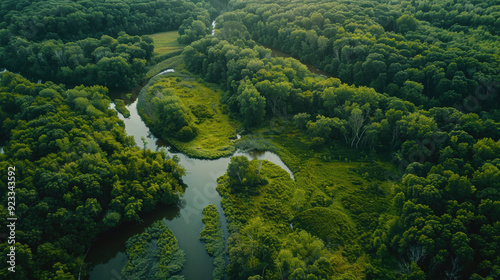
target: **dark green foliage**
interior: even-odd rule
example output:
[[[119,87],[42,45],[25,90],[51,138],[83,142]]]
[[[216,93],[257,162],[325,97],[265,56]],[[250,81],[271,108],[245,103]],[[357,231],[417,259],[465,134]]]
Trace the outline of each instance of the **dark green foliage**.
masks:
[[[302,212],[295,217],[293,221],[294,226],[312,233],[320,238],[325,242],[334,246],[343,246],[352,242],[357,238],[356,230],[350,218],[345,214],[340,211],[322,207],[314,207]]]
[[[163,221],[156,221],[141,234],[133,235],[126,243],[126,252],[128,260],[122,271],[122,276],[126,279],[169,279],[180,272],[186,260],[184,252],[179,246],[177,240],[171,231],[168,229]],[[177,276],[177,279],[184,279],[184,276]]]
[[[178,97],[174,95],[168,95],[153,99],[153,103],[156,104],[158,112],[157,114],[159,118],[156,126],[161,126],[161,134],[167,135],[176,133],[184,127],[188,125],[190,121],[187,109],[182,103]]]
[[[146,64],[151,58],[153,50],[153,42],[149,37],[130,36],[122,32],[116,38],[104,35],[100,39],[88,38],[73,42],[62,43],[62,41],[50,40],[39,42],[29,42],[17,37],[11,40],[13,44],[0,49],[4,56],[1,66],[15,72],[20,72],[30,77],[57,82],[63,82],[69,85],[93,85],[98,84],[113,88],[130,88],[140,83],[146,71]]]
[[[195,22],[205,26],[210,24],[209,4],[195,4],[190,1],[176,0],[147,1],[143,0],[119,0],[112,3],[103,0],[85,1],[53,0],[55,1],[34,1],[20,5],[2,4],[0,12],[3,21],[0,26],[0,68],[6,68],[11,71],[20,73],[34,79],[49,80],[73,85],[104,85],[111,88],[130,88],[139,84],[146,73],[146,64],[151,60],[154,48],[152,39],[141,35],[177,29],[197,18]]]
[[[251,165],[248,159],[244,156],[236,156],[232,157],[227,169],[227,173],[230,179],[230,184],[232,192],[236,193],[241,192],[252,194],[259,194],[258,186],[267,184],[267,180],[260,175],[261,162],[258,166]]]
[[[411,101],[428,108],[436,105],[457,107],[467,111],[499,109],[497,105],[492,103],[498,90],[500,62],[496,55],[499,51],[499,37],[498,2],[469,0],[460,2],[415,0],[411,1],[329,1],[307,0],[299,2],[282,0],[278,1],[258,0],[245,1],[231,0],[230,4],[235,10],[231,19],[243,24],[252,39],[264,45],[278,49],[306,63],[311,63],[347,83],[371,87],[394,96],[408,95]],[[403,85],[407,82],[419,83],[418,90],[410,90]],[[463,98],[468,98],[475,101],[468,106]]]
[[[111,101],[107,96],[107,89],[100,86],[88,87],[81,86],[68,90],[49,82],[42,84],[34,84],[15,74],[6,71],[0,75],[0,121],[5,143],[3,147],[5,154],[0,154],[0,167],[6,171],[8,166],[15,166],[18,171],[16,178],[16,216],[24,222],[16,224],[16,238],[19,258],[16,264],[20,277],[27,279],[54,279],[62,277],[85,277],[87,268],[83,257],[97,234],[122,222],[140,220],[140,214],[154,209],[159,203],[172,204],[178,200],[177,192],[184,191],[179,181],[185,172],[178,164],[161,153],[145,151],[135,146],[134,139],[126,135],[122,124],[114,110],[109,109]],[[2,205],[7,205],[7,187],[1,191]],[[5,268],[0,271],[0,278],[7,279],[8,272]],[[5,251],[8,243],[2,243],[0,251]],[[2,207],[0,212],[7,217],[7,209]],[[2,181],[7,182],[7,172],[2,175]]]
[[[311,115],[307,113],[297,113],[293,118],[294,121],[296,126],[302,130],[304,130],[305,129],[307,124],[310,119]]]
[[[259,161],[232,158],[227,175],[220,178],[219,187],[230,226],[228,273],[231,279],[437,279],[448,278],[497,279],[499,272],[500,130],[497,98],[499,65],[498,1],[425,1],[340,1],[230,0],[230,11],[218,17],[216,36],[207,36],[214,11],[205,4],[194,5],[183,1],[159,1],[149,4],[141,0],[103,1],[50,1],[5,1],[1,3],[0,44],[0,65],[32,76],[72,84],[128,87],[139,82],[152,53],[152,43],[149,37],[128,36],[120,31],[135,35],[179,27],[180,41],[194,42],[183,51],[186,68],[225,89],[223,110],[239,116],[247,129],[259,128],[268,139],[248,138],[235,144],[240,148],[281,151],[296,172],[297,183],[263,162],[262,174]],[[22,170],[18,212],[24,222],[19,230],[19,277],[50,279],[76,276],[83,263],[83,255],[96,233],[127,220],[138,220],[140,212],[153,209],[158,202],[175,203],[182,169],[163,155],[132,147],[132,140],[126,137],[101,87],[65,89],[52,83],[35,85],[10,74],[3,74],[0,95],[0,138],[6,154],[1,156],[3,167],[13,163]],[[155,124],[152,129],[187,141],[196,136],[195,118],[198,125],[211,121],[216,108],[203,105],[184,106],[169,91],[148,92],[149,103],[140,110],[157,112],[158,119],[146,114],[147,122]],[[273,53],[255,42],[276,48],[331,73],[336,78],[324,79],[312,74],[296,59],[271,57]],[[369,161],[380,153],[393,156],[398,171],[388,172]],[[357,159],[368,161],[357,169],[338,172],[322,167],[342,167],[335,152],[345,150],[338,158],[346,165]],[[280,149],[274,139],[288,144],[297,136],[300,147]],[[138,252],[151,259],[144,242],[137,242]],[[159,271],[148,262],[133,267],[151,268],[148,273]],[[291,113],[298,129],[293,129],[287,122]],[[269,129],[260,124],[274,117]],[[356,262],[356,268],[343,268]]]
[[[191,3],[195,1],[171,0],[150,1],[144,0],[119,0],[111,3],[105,0],[83,1],[73,1],[65,0],[49,1],[38,0],[34,1],[26,1],[19,5],[1,5],[0,15],[3,20],[2,28],[8,29],[10,36],[21,36],[32,41],[41,41],[49,39],[75,40],[106,35],[116,36],[121,30],[133,35],[147,34],[178,29],[184,21],[190,18],[200,16],[208,23],[210,16],[201,6]]]
[[[117,111],[120,112],[125,118],[129,118],[130,116],[130,111],[127,109],[125,104],[123,100],[121,99],[117,99],[114,101]]]
[[[412,15],[409,4],[377,3],[373,1],[320,3],[312,0],[305,3],[266,1],[231,1],[237,11],[221,16],[221,22],[231,22],[232,26],[220,24],[220,34],[194,42],[184,50],[186,66],[212,82],[218,82],[226,91],[224,102],[250,125],[248,104],[241,104],[243,91],[252,92],[253,99],[265,98],[265,119],[269,119],[286,106],[288,114],[306,113],[316,117],[305,126],[310,137],[302,142],[321,152],[343,140],[348,146],[372,153],[376,151],[391,152],[399,168],[399,173],[380,173],[366,168],[356,175],[371,183],[356,178],[351,184],[360,187],[356,193],[343,190],[338,200],[351,215],[361,236],[358,243],[375,258],[372,275],[388,274],[392,277],[437,279],[446,273],[467,277],[478,271],[480,265],[489,268],[480,270],[483,278],[495,274],[495,258],[485,252],[488,243],[496,238],[497,232],[485,230],[497,225],[478,212],[478,207],[486,199],[499,200],[494,180],[498,163],[497,142],[500,126],[489,118],[488,110],[495,112],[494,94],[499,61],[484,50],[484,46],[497,45],[498,37],[483,34],[478,28],[460,35],[419,22],[421,15]],[[279,48],[308,62],[313,62],[341,79],[313,79],[307,70],[303,71],[292,59],[272,58],[252,41],[246,32],[259,42]],[[242,271],[234,277],[245,278],[256,275],[256,268],[263,263],[237,259],[246,255],[244,250],[234,253],[230,272]],[[237,225],[244,227],[251,219],[251,213],[245,214],[258,199],[227,202]],[[372,180],[397,179],[403,177],[402,192],[394,202],[395,209],[385,208],[391,190]],[[470,95],[481,105],[472,109],[471,104],[455,109],[435,107],[427,111],[416,106],[432,107],[440,104],[451,106]],[[267,211],[259,216],[279,220],[284,217],[265,196],[260,206]],[[310,193],[309,205],[328,206],[333,202],[316,191]],[[289,83],[288,96],[273,88],[282,82]],[[438,36],[441,41],[430,48],[430,36]],[[303,129],[306,115],[295,118]],[[407,16],[396,10],[398,4],[407,9]],[[241,182],[237,175],[229,176],[229,182]],[[253,141],[243,140],[239,146],[249,146]],[[316,8],[337,12],[314,13]],[[240,39],[231,36],[232,32],[245,35]],[[464,252],[469,252],[474,256],[466,261]],[[388,93],[403,99],[389,97],[376,91]],[[400,270],[393,269],[398,261],[403,264]],[[241,21],[246,27],[237,26],[234,21]],[[357,88],[341,82],[363,85]],[[454,234],[457,246],[451,246]],[[473,73],[466,71],[472,67],[477,70]],[[464,239],[460,233],[464,233],[470,239]],[[303,9],[304,4],[315,8]],[[481,112],[481,116],[469,111]],[[307,185],[313,180],[307,177]]]
[[[217,209],[215,205],[211,204],[204,207],[203,212],[203,218],[204,228],[200,234],[200,240],[206,243],[206,249],[210,256],[214,257],[214,270],[212,276],[214,280],[218,280],[222,279],[225,273],[226,262],[224,258],[225,252],[225,241],[221,225],[219,214]]]

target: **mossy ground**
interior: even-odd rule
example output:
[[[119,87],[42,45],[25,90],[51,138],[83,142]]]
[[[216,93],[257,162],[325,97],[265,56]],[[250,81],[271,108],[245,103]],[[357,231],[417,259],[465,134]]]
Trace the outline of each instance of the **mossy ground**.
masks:
[[[259,196],[250,196],[247,200],[233,197],[231,202],[226,202],[225,208],[236,217],[244,212],[251,217],[259,216],[266,218],[269,222],[286,231],[292,230],[284,221],[293,223],[294,227],[305,230],[322,239],[333,252],[339,252],[339,263],[344,262],[340,256],[348,257],[350,265],[342,264],[348,270],[362,271],[368,259],[361,249],[367,247],[373,232],[377,229],[380,216],[394,214],[392,204],[394,183],[386,178],[385,174],[395,173],[395,167],[385,160],[383,156],[352,148],[340,141],[335,142],[319,147],[312,147],[308,136],[303,132],[295,128],[286,120],[274,120],[250,131],[236,143],[236,147],[267,149],[277,153],[294,174],[295,181],[291,180],[286,172],[277,166],[270,168],[269,163],[261,165],[263,174],[271,174],[269,184],[261,187]],[[238,219],[234,222],[245,224],[245,219]]]
[[[173,90],[173,93],[179,97],[181,101],[189,110],[189,114],[198,129],[198,135],[193,139],[187,142],[180,141],[174,137],[163,137],[177,149],[191,157],[213,159],[228,156],[234,153],[235,150],[233,141],[236,137],[236,131],[235,127],[238,127],[238,123],[230,118],[220,100],[222,92],[217,86],[205,82],[196,76],[183,69],[182,57],[174,57],[159,64],[155,69],[156,73],[160,72],[160,69],[173,68],[175,72],[169,73],[154,77],[149,84],[145,88],[145,92],[140,94],[138,107],[143,118],[148,122],[154,123],[156,118],[155,114],[154,105],[149,97],[147,88],[158,87]],[[147,74],[153,76],[153,72]]]
[[[336,249],[331,251],[340,271],[349,272],[362,278],[366,258],[359,254],[350,261],[346,252],[352,252],[358,237],[355,223],[345,210],[333,205],[325,207],[321,206],[312,208],[298,193],[304,187],[293,181],[287,172],[278,166],[266,160],[260,161],[254,160],[250,162],[251,168],[256,170],[258,165],[261,164],[259,175],[267,179],[268,183],[258,187],[258,195],[249,195],[245,193],[233,193],[229,184],[229,179],[227,174],[219,178],[217,189],[222,197],[222,204],[229,223],[229,231],[233,233],[242,229],[250,220],[260,217],[264,220],[265,225],[270,227],[273,231],[279,235],[280,240],[285,240],[289,234],[300,229],[305,230],[323,240],[328,247]],[[327,212],[329,216],[316,216],[311,214]]]
[[[161,55],[182,50],[185,47],[179,43],[177,39],[179,36],[179,34],[177,30],[175,31],[164,32],[148,35],[149,37],[153,38],[154,42],[154,52],[160,55]]]
[[[367,258],[362,249],[377,226],[381,215],[392,214],[393,182],[386,178],[385,173],[394,173],[396,168],[381,155],[371,154],[352,148],[340,141],[335,141],[319,147],[311,147],[310,139],[304,132],[294,128],[290,121],[285,118],[264,123],[260,126],[246,131],[243,138],[234,142],[239,149],[269,150],[277,153],[294,174],[295,182],[290,178],[287,172],[267,161],[262,162],[261,175],[266,177],[270,183],[259,187],[258,195],[233,195],[227,188],[227,174],[219,180],[219,189],[223,198],[224,209],[232,231],[238,230],[250,219],[260,216],[284,235],[293,231],[289,223],[296,223],[295,228],[303,229],[322,239],[335,254],[339,253],[339,263],[348,270],[362,271],[366,264]],[[173,89],[175,93],[189,109],[199,128],[199,136],[187,143],[171,139],[166,139],[189,156],[211,158],[230,155],[234,150],[233,140],[240,125],[224,113],[219,99],[222,92],[218,87],[207,83],[184,69],[181,57],[174,57],[157,66],[157,74],[161,69],[174,68],[176,72],[162,77],[154,78],[154,84]],[[328,218],[318,216],[317,213],[327,213]],[[349,263],[345,263],[343,257],[349,258]],[[340,227],[349,229],[343,233]],[[258,160],[250,163],[256,165]],[[324,226],[328,221],[330,226]]]
[[[384,175],[395,173],[395,166],[385,161],[381,161],[380,155],[367,155],[361,151],[347,146],[340,142],[322,147],[318,149],[311,149],[308,143],[308,137],[298,130],[289,127],[280,134],[265,137],[276,147],[276,152],[294,173],[297,185],[305,190],[308,197],[306,207],[313,207],[324,204],[334,208],[340,209],[353,218],[360,232],[374,230],[378,217],[383,214],[391,214],[394,183]]]

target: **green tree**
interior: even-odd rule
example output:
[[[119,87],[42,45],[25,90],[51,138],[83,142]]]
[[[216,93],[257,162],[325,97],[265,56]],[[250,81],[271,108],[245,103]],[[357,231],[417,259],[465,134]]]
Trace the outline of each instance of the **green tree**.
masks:
[[[248,85],[248,83],[244,88],[240,94],[237,99],[241,114],[245,125],[249,126],[253,126],[259,124],[263,120],[265,114],[266,98],[262,97],[252,84]]]

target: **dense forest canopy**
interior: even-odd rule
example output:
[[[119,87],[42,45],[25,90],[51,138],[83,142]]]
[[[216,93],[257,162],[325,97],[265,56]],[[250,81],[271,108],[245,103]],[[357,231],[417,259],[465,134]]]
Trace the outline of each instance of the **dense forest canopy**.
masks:
[[[407,101],[377,93],[373,88],[349,86],[334,78],[324,79],[319,81],[308,77],[312,74],[295,59],[272,58],[269,51],[249,39],[245,41],[238,37],[228,38],[232,43],[222,39],[236,25],[223,22],[217,38],[205,38],[190,45],[184,52],[187,67],[210,81],[220,83],[226,90],[225,100],[247,126],[253,126],[264,120],[283,113],[296,114],[293,119],[301,129],[310,136],[313,146],[328,145],[341,141],[354,148],[394,153],[394,161],[399,164],[401,174],[393,174],[395,178],[403,177],[403,184],[396,190],[395,207],[399,214],[380,221],[377,229],[372,226],[363,230],[371,231],[372,243],[364,243],[365,250],[373,254],[375,267],[367,274],[376,279],[384,275],[409,275],[415,271],[417,263],[423,268],[422,275],[437,279],[447,272],[460,268],[467,276],[477,271],[478,266],[489,266],[484,275],[497,275],[496,255],[479,249],[482,245],[493,241],[499,233],[495,229],[499,224],[496,211],[484,213],[483,206],[498,208],[499,191],[494,178],[500,174],[498,162],[500,130],[499,123],[489,119],[481,119],[477,114],[461,112],[453,108],[432,108],[426,111]],[[402,272],[385,269],[385,258],[393,254],[409,267]],[[230,266],[230,275],[238,279],[250,276],[258,271],[258,266],[243,273],[244,261],[238,266]],[[411,250],[420,250],[422,254],[417,260],[410,256]],[[269,260],[260,259],[263,267]],[[461,219],[466,212],[468,219]],[[491,172],[491,177],[483,173]]]
[[[4,19],[0,26],[0,67],[22,74],[34,79],[50,80],[71,85],[102,85],[112,88],[130,88],[140,83],[146,71],[146,65],[150,63],[153,51],[153,39],[141,35],[179,29],[182,35],[184,26],[199,22],[203,27],[210,26],[210,19],[214,17],[214,9],[208,4],[203,2],[196,4],[191,1],[180,0],[168,1],[123,0],[119,1],[78,1],[60,0],[58,1],[2,1],[0,13]]]
[[[498,55],[500,42],[497,32],[500,26],[498,1],[431,1],[374,1],[319,1],[315,0],[295,1],[242,1],[234,0],[229,3],[236,11],[222,15],[221,21],[234,20],[242,23],[256,42],[282,50],[305,62],[311,63],[341,79],[345,83],[367,86],[429,108],[433,106],[454,106],[466,111],[498,110],[497,102],[492,102],[496,96],[491,87],[498,88],[500,63]],[[477,105],[473,103],[477,100],[481,102]]]
[[[6,72],[0,76],[0,87],[2,134],[5,154],[0,154],[2,170],[7,170],[7,166],[15,166],[17,172],[15,193],[17,202],[16,215],[22,221],[16,226],[17,254],[16,279],[55,279],[59,277],[72,277],[86,270],[83,257],[98,233],[122,222],[140,220],[139,214],[144,211],[152,211],[160,202],[167,205],[177,202],[177,192],[184,190],[179,180],[185,171],[163,153],[137,148],[132,137],[125,135],[123,124],[109,107],[111,101],[107,96],[107,89],[100,86],[88,87],[82,86],[67,90],[62,86],[48,82],[44,84],[34,84],[17,75]],[[1,189],[2,197],[1,213],[7,218],[7,187]],[[9,246],[5,241],[1,243],[2,259],[8,254]],[[3,279],[7,279],[11,272],[4,266],[0,272]],[[1,175],[3,182],[7,182],[7,171]],[[1,226],[6,227],[8,222],[4,219]]]
[[[4,19],[0,25],[2,29],[2,42],[9,36],[19,36],[31,41],[40,41],[50,39],[61,39],[67,41],[73,41],[105,35],[116,36],[120,32],[125,32],[132,35],[140,35],[178,29],[185,19],[197,18],[208,21],[210,17],[209,10],[213,15],[213,10],[207,5],[197,5],[193,3],[199,1],[169,0],[152,1],[144,0],[117,0],[113,1],[99,0],[79,0],[75,1],[65,0],[10,1],[6,0],[0,5],[0,16]]]

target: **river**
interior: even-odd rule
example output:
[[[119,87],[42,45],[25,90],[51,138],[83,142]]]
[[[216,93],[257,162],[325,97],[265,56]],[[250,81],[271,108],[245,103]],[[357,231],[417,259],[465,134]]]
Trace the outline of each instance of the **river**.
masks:
[[[217,178],[226,172],[230,157],[213,160],[194,159],[165,146],[149,132],[148,128],[137,113],[137,98],[131,104],[126,105],[132,116],[125,118],[118,112],[120,119],[124,121],[127,134],[134,136],[136,143],[142,145],[141,136],[147,139],[147,148],[156,151],[164,147],[170,156],[176,155],[180,159],[180,163],[186,170],[186,174],[182,179],[187,186],[184,196],[178,205],[166,207],[161,207],[142,216],[144,221],[140,224],[128,223],[101,234],[93,245],[87,256],[86,261],[94,265],[90,272],[90,280],[117,280],[121,279],[120,273],[127,260],[125,253],[125,241],[133,235],[143,232],[145,228],[157,220],[162,219],[172,231],[178,240],[181,249],[185,251],[187,261],[181,273],[188,280],[203,280],[212,279],[213,260],[205,251],[204,244],[199,239],[199,235],[203,227],[202,218],[202,209],[207,205],[212,204],[216,205],[220,215],[224,234],[227,241],[227,222],[221,206],[221,198],[216,190]],[[293,177],[292,173],[276,154],[269,152],[263,152],[245,153],[237,152],[233,155],[243,155],[251,159],[268,160],[280,166]],[[164,71],[165,76],[171,71]]]

